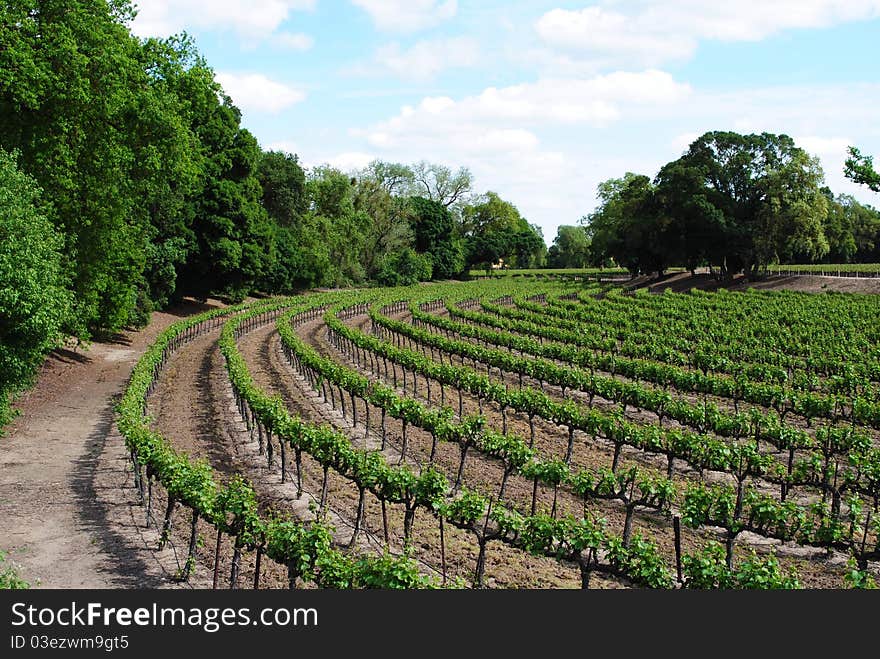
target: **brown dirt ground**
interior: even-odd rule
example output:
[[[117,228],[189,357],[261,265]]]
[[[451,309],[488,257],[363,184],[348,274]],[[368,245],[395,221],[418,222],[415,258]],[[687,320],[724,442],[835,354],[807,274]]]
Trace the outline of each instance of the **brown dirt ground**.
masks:
[[[154,313],[146,330],[125,332],[108,341],[94,343],[86,351],[57,350],[42,365],[35,387],[15,403],[22,413],[0,441],[0,548],[8,551],[13,562],[19,565],[22,577],[33,585],[46,588],[161,588],[178,586],[173,578],[177,566],[173,548],[156,551],[157,534],[143,525],[143,512],[134,488],[123,441],[113,422],[115,401],[124,389],[134,363],[162,329],[183,316],[194,314],[219,303],[210,300],[208,305],[187,303],[163,313]],[[196,573],[191,584],[196,585],[204,575]]]

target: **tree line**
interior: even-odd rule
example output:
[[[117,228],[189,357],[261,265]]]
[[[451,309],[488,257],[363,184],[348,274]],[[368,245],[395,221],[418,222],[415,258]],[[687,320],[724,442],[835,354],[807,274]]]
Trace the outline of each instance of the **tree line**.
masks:
[[[819,161],[797,146],[790,136],[766,133],[743,135],[732,132],[709,132],[696,139],[681,157],[663,166],[653,179],[632,173],[602,182],[598,188],[599,206],[576,226],[561,226],[548,255],[548,264],[554,267],[619,264],[636,273],[661,272],[671,266],[683,266],[691,270],[707,265],[722,278],[741,271],[753,275],[774,263],[874,263],[880,261],[880,211],[847,195],[835,195],[825,184]],[[851,147],[845,170],[847,177],[880,192],[880,181],[870,158]]]
[[[264,150],[241,122],[241,114],[188,34],[162,39],[137,39],[128,28],[136,12],[128,0],[20,0],[0,6],[0,338],[0,427],[9,416],[8,396],[26,384],[47,351],[69,336],[84,340],[147,323],[149,314],[187,296],[203,299],[212,295],[235,302],[251,294],[283,294],[314,287],[375,283],[394,285],[463,276],[471,267],[502,258],[519,267],[542,266],[546,250],[541,233],[495,193],[475,194],[471,172],[426,162],[407,165],[377,161],[353,174],[326,166],[304,168],[295,154]]]

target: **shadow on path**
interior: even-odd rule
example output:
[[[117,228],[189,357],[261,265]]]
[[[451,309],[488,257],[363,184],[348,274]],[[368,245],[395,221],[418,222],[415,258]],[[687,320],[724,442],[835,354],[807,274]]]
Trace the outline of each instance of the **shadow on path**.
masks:
[[[98,570],[109,576],[114,586],[125,588],[158,588],[167,582],[164,578],[149,574],[148,566],[138,553],[144,548],[134,546],[121,534],[117,532],[117,524],[112,521],[111,506],[128,507],[137,495],[133,486],[127,483],[122,488],[122,495],[117,491],[119,480],[107,485],[98,484],[98,468],[102,461],[101,456],[113,427],[114,417],[114,401],[110,401],[100,412],[98,425],[86,440],[87,451],[75,461],[71,484],[76,496],[76,514],[79,528],[87,531],[113,563]],[[121,479],[123,474],[115,474],[116,479]]]

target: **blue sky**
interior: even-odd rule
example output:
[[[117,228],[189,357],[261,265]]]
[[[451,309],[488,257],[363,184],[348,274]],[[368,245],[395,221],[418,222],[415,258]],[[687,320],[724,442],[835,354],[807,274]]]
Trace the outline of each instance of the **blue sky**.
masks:
[[[595,207],[598,182],[631,171],[653,176],[661,165],[678,157],[692,140],[707,130],[785,133],[821,161],[829,187],[877,206],[880,196],[847,181],[841,173],[847,144],[880,157],[880,76],[876,57],[880,34],[880,0],[733,0],[724,4],[697,0],[608,0],[597,2],[423,0],[135,0],[141,12],[131,27],[140,36],[166,36],[184,30],[192,35],[226,91],[243,111],[243,122],[264,147],[296,153],[307,167],[327,163],[348,171],[377,159],[407,163],[426,160],[473,171],[477,193],[493,190],[512,203],[552,241],[560,224],[573,224]]]

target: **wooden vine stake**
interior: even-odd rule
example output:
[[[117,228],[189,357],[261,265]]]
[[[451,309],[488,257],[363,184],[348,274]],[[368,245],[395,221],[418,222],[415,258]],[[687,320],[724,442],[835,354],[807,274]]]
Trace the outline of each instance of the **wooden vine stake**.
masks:
[[[673,519],[675,542],[676,565],[677,571],[677,578],[680,585],[683,580],[682,574],[681,555],[681,537],[680,516],[675,515]]]
[[[218,587],[219,579],[219,562],[222,538],[222,531],[218,529],[217,534],[217,539],[215,553],[215,559],[213,577],[213,585],[212,587],[215,591]]]

